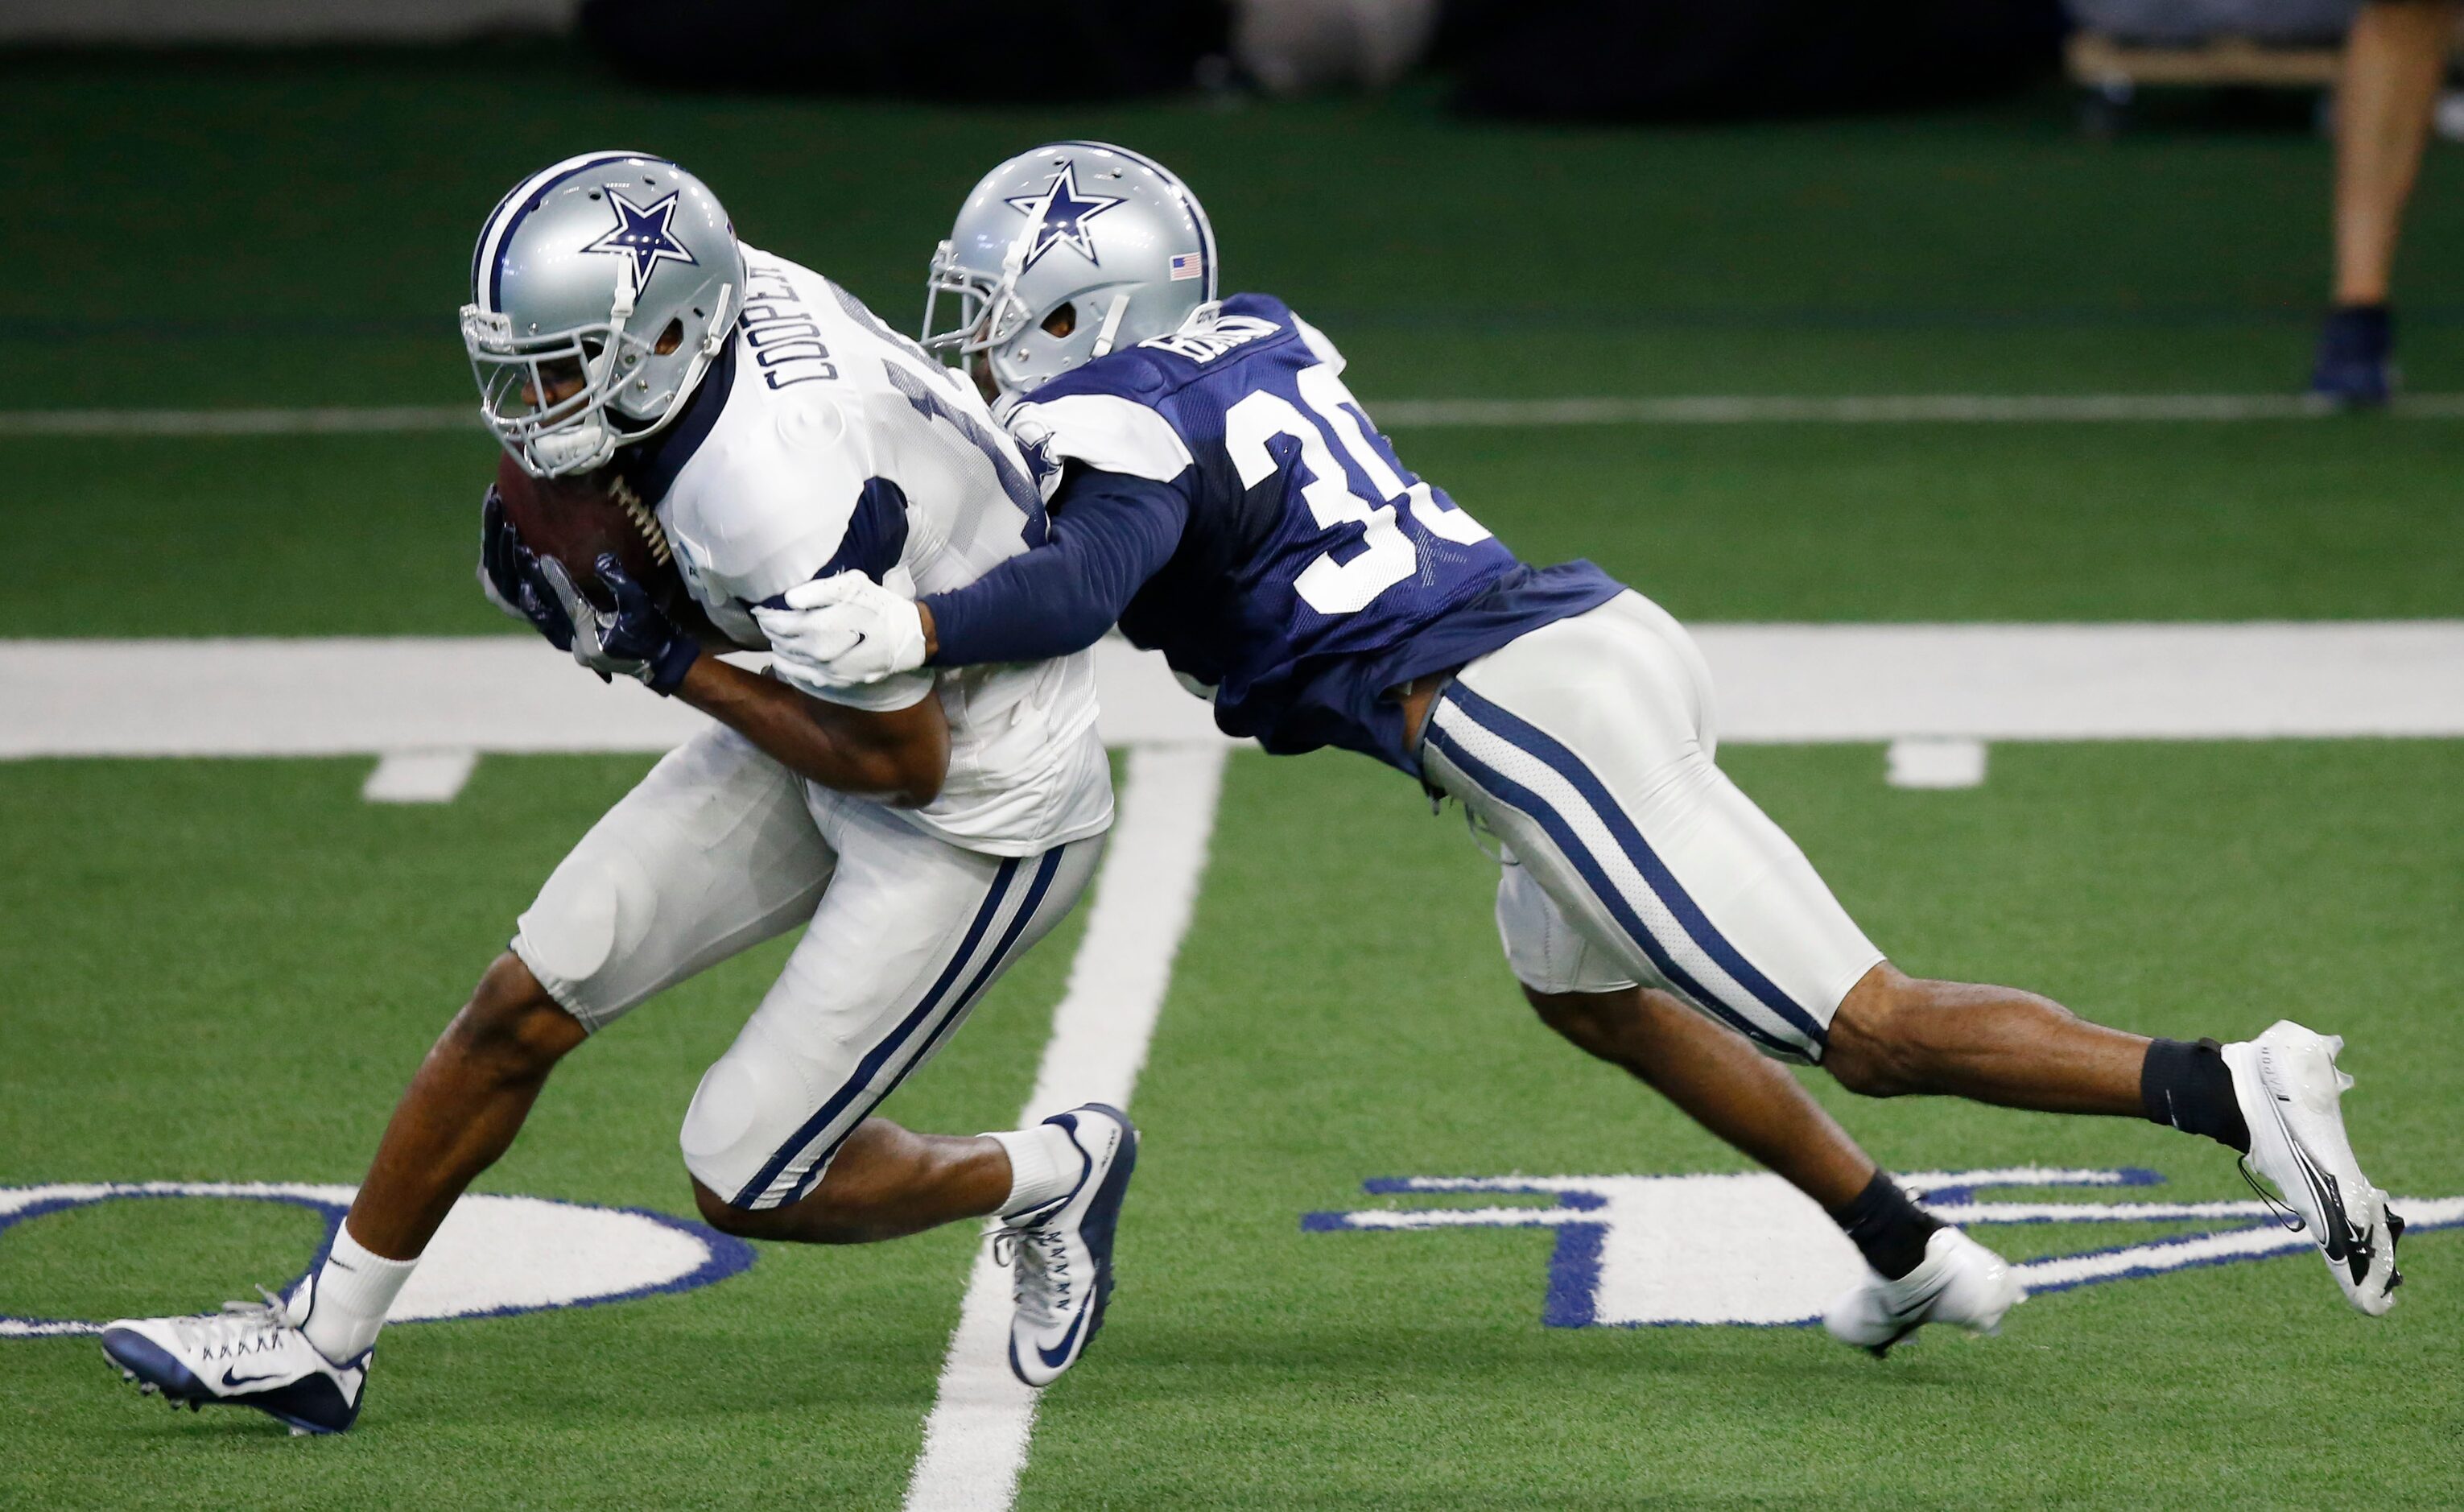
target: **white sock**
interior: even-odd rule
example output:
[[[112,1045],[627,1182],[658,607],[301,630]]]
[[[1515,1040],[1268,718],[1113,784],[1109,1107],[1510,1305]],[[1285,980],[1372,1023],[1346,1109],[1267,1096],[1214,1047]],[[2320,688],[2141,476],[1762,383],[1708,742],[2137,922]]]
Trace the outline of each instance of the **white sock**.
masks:
[[[1070,1191],[1086,1169],[1086,1159],[1065,1130],[1056,1124],[1041,1123],[1024,1130],[991,1132],[986,1136],[1001,1143],[1008,1156],[1012,1173],[1012,1190],[998,1211],[1005,1217],[1049,1204]]]
[[[307,1311],[299,1325],[311,1345],[336,1364],[349,1363],[373,1345],[392,1303],[419,1262],[378,1256],[352,1237],[346,1222],[338,1232],[332,1250],[302,1297],[295,1298],[291,1308],[296,1318],[304,1300]]]

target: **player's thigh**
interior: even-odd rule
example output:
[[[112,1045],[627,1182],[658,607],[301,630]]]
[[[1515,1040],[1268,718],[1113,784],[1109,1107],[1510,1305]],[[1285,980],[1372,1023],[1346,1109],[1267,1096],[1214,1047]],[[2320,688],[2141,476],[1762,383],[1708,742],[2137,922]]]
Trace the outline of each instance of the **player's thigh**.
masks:
[[[595,1032],[664,988],[809,919],[833,868],[833,855],[805,806],[803,782],[730,730],[714,726],[669,753],[577,843],[520,918],[512,947],[556,1001]]]
[[[782,972],[727,1054],[708,1071],[684,1120],[680,1139],[687,1167],[698,1181],[737,1208],[764,1209],[798,1200],[814,1189],[845,1138],[905,1078],[939,1050],[1003,969],[1064,917],[1090,879],[1103,845],[1098,836],[1032,856],[1006,859],[958,849],[877,810],[851,812],[829,830],[840,862],[808,929]]]
[[[1880,957],[1792,840],[1717,768],[1700,741],[1701,696],[1685,656],[1642,619],[1594,612],[1606,624],[1550,626],[1466,668],[1438,703],[1422,756],[1431,776],[1498,833],[1540,890],[1631,979],[1668,989],[1777,1055],[1818,1059],[1831,1017],[1847,991]]]

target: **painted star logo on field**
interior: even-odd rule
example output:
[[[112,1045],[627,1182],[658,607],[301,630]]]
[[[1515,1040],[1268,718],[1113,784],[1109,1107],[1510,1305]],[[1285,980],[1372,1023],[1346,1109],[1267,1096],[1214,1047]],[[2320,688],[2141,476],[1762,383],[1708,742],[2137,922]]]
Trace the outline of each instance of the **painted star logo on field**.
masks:
[[[1050,248],[1066,242],[1092,264],[1101,265],[1085,223],[1125,201],[1121,198],[1081,193],[1075,182],[1075,163],[1065,164],[1045,190],[1037,194],[1004,199],[1006,204],[1034,221],[1033,238],[1021,268],[1032,268]]]
[[[674,192],[648,207],[635,205],[611,187],[608,190],[609,201],[616,213],[616,225],[583,250],[588,253],[604,253],[629,256],[633,262],[634,291],[640,291],[662,260],[696,266],[698,262],[673,235],[671,228],[680,196]]]
[[[1303,1214],[1304,1232],[1397,1232],[1469,1228],[1551,1228],[1558,1232],[1541,1312],[1545,1326],[1809,1325],[1865,1271],[1856,1249],[1820,1209],[1773,1173],[1738,1174],[1378,1178],[1362,1184],[1370,1195],[1405,1197],[1477,1192],[1508,1195],[1509,1202],[1488,1207],[1387,1207]],[[1979,1193],[1995,1189],[2143,1190],[2164,1184],[2162,1174],[2144,1169],[2027,1167],[1894,1174],[1940,1220],[1973,1230],[1998,1225],[2182,1225],[2190,1232],[2023,1260],[2012,1267],[2031,1296],[2178,1271],[2319,1252],[2309,1234],[2284,1229],[2269,1200],[2181,1201],[1984,1200]],[[2464,1196],[2403,1196],[2389,1202],[2406,1215],[2405,1238],[2464,1227]],[[1700,1263],[1706,1252],[1726,1257],[1719,1266]]]

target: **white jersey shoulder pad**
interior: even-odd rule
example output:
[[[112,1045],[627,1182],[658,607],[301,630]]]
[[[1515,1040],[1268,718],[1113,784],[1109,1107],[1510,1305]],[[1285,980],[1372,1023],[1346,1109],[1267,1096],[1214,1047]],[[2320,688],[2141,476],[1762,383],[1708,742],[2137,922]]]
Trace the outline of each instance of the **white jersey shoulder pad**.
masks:
[[[727,412],[677,477],[666,500],[667,527],[679,552],[706,587],[751,604],[773,596],[814,576],[837,554],[868,480],[878,475],[874,439],[863,397],[820,385],[769,390],[741,364]]]
[[[1336,346],[1317,327],[1304,320],[1296,312],[1291,315],[1292,325],[1309,350],[1321,364],[1339,375],[1346,365],[1346,359]]]
[[[1193,454],[1170,423],[1155,410],[1116,394],[1071,394],[1046,402],[1019,404],[1001,416],[1010,433],[1031,456],[1041,449],[1055,462],[1074,459],[1098,470],[1169,482],[1194,464]]]

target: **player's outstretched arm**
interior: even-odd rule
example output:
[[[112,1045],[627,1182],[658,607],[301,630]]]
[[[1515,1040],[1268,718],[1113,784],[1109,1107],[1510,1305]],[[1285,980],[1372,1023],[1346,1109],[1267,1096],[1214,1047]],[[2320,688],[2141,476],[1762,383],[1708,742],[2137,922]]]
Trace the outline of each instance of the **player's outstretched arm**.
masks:
[[[875,711],[825,702],[768,676],[749,672],[708,655],[694,660],[673,691],[675,697],[732,727],[782,766],[827,788],[902,807],[922,807],[937,797],[948,768],[950,729],[938,698],[929,695],[902,709]]]
[[[1120,475],[1074,469],[1053,502],[1051,527],[1045,544],[1006,560],[965,588],[916,601],[852,571],[788,589],[781,604],[754,610],[774,652],[800,674],[826,685],[856,687],[923,667],[1044,660],[1090,647],[1114,623],[1139,589],[1171,560],[1187,527],[1188,500],[1176,486]]]
[[[1190,502],[1179,487],[1147,478],[1073,466],[1053,500],[1047,544],[1003,562],[965,588],[919,601],[930,664],[946,666],[1044,658],[1086,649],[1114,624],[1139,589],[1170,562],[1187,529]]]

